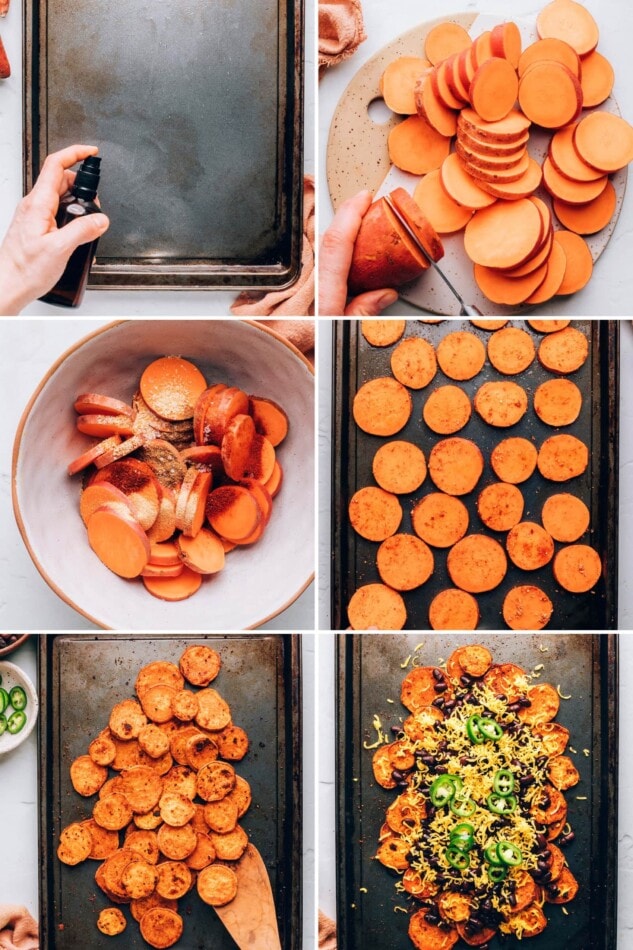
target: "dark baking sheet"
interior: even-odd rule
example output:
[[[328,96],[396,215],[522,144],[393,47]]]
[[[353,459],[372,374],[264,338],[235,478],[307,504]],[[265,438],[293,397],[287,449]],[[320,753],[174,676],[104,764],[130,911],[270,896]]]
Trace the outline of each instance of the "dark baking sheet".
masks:
[[[618,724],[617,719],[617,636],[613,634],[506,634],[464,635],[437,633],[431,634],[339,634],[338,653],[338,863],[337,868],[339,945],[349,950],[413,950],[407,934],[408,915],[393,908],[410,906],[393,887],[398,877],[375,860],[378,833],[395,793],[376,785],[372,772],[372,752],[363,748],[363,742],[374,743],[373,716],[378,714],[386,732],[409,713],[400,703],[400,685],[406,672],[400,665],[414,652],[420,665],[437,664],[463,643],[482,643],[492,651],[494,662],[513,662],[529,670],[542,663],[544,667],[539,682],[552,682],[573,699],[562,702],[557,721],[569,728],[573,759],[581,775],[580,784],[566,792],[569,821],[575,832],[575,841],[565,849],[566,858],[581,887],[577,896],[562,912],[561,906],[545,905],[548,926],[542,934],[528,941],[532,950],[610,950],[616,945]],[[490,950],[513,950],[522,946],[517,940],[496,938],[489,943]],[[410,899],[412,913],[420,904]]]
[[[197,0],[185,5],[169,0],[131,0],[119,5],[61,0],[25,0],[25,190],[30,189],[48,153],[76,142],[98,145],[102,157],[101,204],[112,224],[100,241],[90,280],[91,287],[160,289],[172,286],[201,288],[285,286],[299,271],[301,247],[303,0],[236,0],[212,4]]]
[[[484,381],[512,379],[526,388],[529,401],[528,411],[519,423],[508,428],[495,428],[484,423],[474,410],[468,424],[454,435],[472,440],[483,450],[485,468],[476,490],[461,498],[470,512],[469,532],[486,532],[505,545],[505,533],[488,531],[477,516],[476,500],[480,490],[497,479],[488,462],[494,445],[510,436],[522,436],[540,445],[548,436],[563,431],[576,436],[589,446],[590,460],[586,473],[566,483],[547,482],[537,471],[519,487],[526,499],[523,520],[539,522],[544,500],[555,491],[569,491],[580,496],[591,509],[590,531],[580,541],[590,544],[601,554],[604,574],[594,590],[584,595],[569,594],[555,584],[551,563],[536,571],[521,571],[508,560],[508,571],[502,584],[493,591],[477,596],[481,614],[480,629],[505,629],[501,609],[505,593],[516,584],[534,584],[543,588],[555,606],[549,626],[553,629],[617,629],[618,366],[619,324],[617,320],[572,320],[572,325],[587,335],[590,355],[582,368],[570,375],[583,392],[583,405],[577,422],[560,430],[542,423],[532,409],[533,392],[543,382],[554,377],[535,360],[525,372],[506,378],[487,362],[476,378],[459,384],[447,378],[439,368],[436,377],[424,390],[410,390],[414,408],[407,426],[392,439],[407,439],[421,446],[427,459],[432,446],[442,437],[432,433],[422,419],[422,407],[433,388],[449,383],[463,387],[471,398]],[[349,524],[347,511],[350,498],[358,488],[375,483],[372,473],[373,455],[385,439],[364,433],[353,423],[352,406],[355,393],[367,379],[391,375],[390,358],[395,345],[382,348],[370,346],[361,334],[360,320],[335,321],[334,373],[332,546],[333,552],[331,589],[333,629],[347,629],[347,603],[358,586],[380,581],[375,561],[378,544],[359,537]],[[447,550],[434,549],[435,571],[424,586],[403,594],[408,614],[407,629],[427,629],[429,603],[440,590],[453,586],[446,569]],[[465,328],[486,342],[491,332],[473,327],[468,320],[451,319],[433,325],[409,319],[404,336],[421,336],[435,344],[447,333]],[[400,497],[404,515],[400,531],[413,533],[409,514],[419,498],[436,490],[428,474],[420,490]],[[544,335],[533,332],[524,319],[509,322],[530,332],[537,346]]]
[[[41,946],[47,950],[81,950],[112,947],[112,941],[96,929],[96,917],[110,902],[93,881],[98,862],[91,860],[72,868],[60,863],[55,854],[60,830],[71,821],[89,817],[95,799],[83,799],[72,790],[68,768],[75,757],[86,752],[88,743],[107,723],[114,703],[134,695],[135,676],[143,665],[159,658],[177,662],[187,644],[203,642],[215,647],[222,657],[222,669],[213,684],[229,703],[234,721],[248,731],[251,749],[235,769],[252,785],[253,800],[250,809],[240,821],[264,859],[269,872],[275,900],[281,943],[285,950],[298,950],[301,944],[300,701],[300,673],[299,638],[295,635],[235,635],[220,637],[135,636],[119,635],[64,635],[40,637],[40,862],[41,866],[40,907]],[[212,909],[201,902],[194,890],[178,903],[184,920],[184,934],[174,947],[189,950],[212,946],[218,950],[235,950],[236,945]],[[128,950],[147,947],[127,908],[123,908],[129,923],[121,944]]]

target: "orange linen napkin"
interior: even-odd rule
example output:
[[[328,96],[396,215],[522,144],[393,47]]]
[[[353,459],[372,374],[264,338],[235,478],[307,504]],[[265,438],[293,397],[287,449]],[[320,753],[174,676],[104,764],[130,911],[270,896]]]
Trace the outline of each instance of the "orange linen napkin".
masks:
[[[314,363],[314,341],[315,333],[314,320],[298,320],[294,319],[284,320],[270,319],[272,320],[260,320],[256,322],[269,327],[283,336],[308,358],[311,363]]]
[[[351,56],[355,51],[359,44],[367,38],[364,26],[360,0],[319,0],[319,67],[326,67],[334,65]]]
[[[337,950],[336,924],[321,911],[319,911],[319,950]]]
[[[39,944],[38,924],[25,907],[17,905],[0,904],[0,950],[38,950]]]
[[[315,228],[314,214],[315,204],[314,177],[305,175],[304,180],[304,225],[301,270],[295,283],[283,290],[270,292],[263,295],[244,292],[239,295],[231,307],[231,312],[237,316],[253,317],[278,316],[308,316],[314,313],[315,284],[314,279],[314,250]]]

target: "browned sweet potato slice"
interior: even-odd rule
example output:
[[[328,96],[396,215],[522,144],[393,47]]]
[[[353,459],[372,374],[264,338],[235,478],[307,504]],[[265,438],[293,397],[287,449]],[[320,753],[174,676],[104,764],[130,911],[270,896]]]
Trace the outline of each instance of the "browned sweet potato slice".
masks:
[[[220,670],[221,662],[219,654],[213,648],[203,645],[193,645],[186,648],[179,661],[179,668],[182,675],[191,684],[197,686],[208,686],[211,681],[215,679]]]
[[[238,815],[238,808],[236,803],[228,795],[219,801],[213,802],[209,802],[204,805],[204,819],[209,829],[218,833],[226,833],[232,830],[236,826]]]
[[[212,906],[222,906],[233,900],[237,892],[238,882],[234,871],[228,866],[213,864],[200,872],[197,878],[197,890],[202,901]]]
[[[550,756],[562,755],[566,750],[570,734],[567,728],[556,722],[548,721],[550,722],[538,723],[532,726],[532,731],[534,735],[539,736],[546,753]]]
[[[222,729],[230,723],[231,717],[229,705],[215,689],[208,687],[201,690],[197,693],[199,708],[195,721],[200,728],[213,731]]]
[[[125,930],[127,923],[125,917],[120,909],[111,907],[101,910],[97,919],[97,927],[100,932],[108,936],[115,936],[121,933]]]
[[[547,683],[531,686],[527,691],[527,697],[530,701],[530,705],[520,709],[518,713],[519,717],[522,721],[531,725],[552,721],[555,717],[560,706],[560,698],[556,689]]]
[[[197,844],[197,835],[190,823],[180,826],[171,826],[164,823],[157,830],[157,841],[161,854],[175,862],[182,862],[193,852]],[[176,898],[181,895],[169,892],[166,888],[162,891],[157,887],[158,892],[163,896],[170,898]]]
[[[70,767],[70,776],[73,787],[77,793],[85,797],[89,797],[97,793],[108,777],[108,772],[107,768],[97,764],[89,755],[82,755],[73,760]]]
[[[429,923],[426,919],[427,909],[423,908],[411,915],[408,931],[409,937],[417,950],[451,950],[460,939],[460,935],[456,929],[441,928],[437,925]]]
[[[579,888],[579,884],[571,871],[568,867],[563,867],[560,875],[557,880],[545,888],[545,899],[547,903],[556,904],[565,904],[573,900],[577,893]]]
[[[197,781],[197,793],[206,802],[222,800],[235,786],[235,769],[228,763],[216,761],[207,764],[198,772]]]
[[[441,669],[434,667],[416,667],[408,672],[402,681],[400,698],[403,705],[414,714],[418,709],[431,705],[441,692],[436,687],[441,683],[447,687],[442,694],[449,697],[452,691],[448,678]]]
[[[408,855],[410,850],[410,844],[402,837],[392,834],[382,841],[377,849],[376,858],[384,866],[397,871],[404,871],[409,865]]]
[[[410,831],[413,824],[419,824],[420,820],[426,816],[427,811],[425,801],[418,791],[407,789],[386,809],[386,823],[395,834],[405,834]]]
[[[184,685],[184,679],[182,674],[176,665],[168,661],[158,660],[146,665],[141,668],[136,678],[135,685],[135,692],[141,700],[144,692],[148,689],[156,685],[165,685],[173,687],[175,689],[182,689]]]
[[[504,695],[509,703],[514,703],[523,695],[525,695],[528,685],[528,681],[524,670],[513,664],[505,663],[503,664],[493,664],[484,676],[484,683],[497,695]]]
[[[183,930],[183,920],[175,911],[163,906],[156,906],[147,911],[140,920],[141,933],[144,940],[151,946],[163,950],[175,944],[181,937]]]
[[[59,860],[68,865],[76,865],[87,859],[90,855],[93,847],[93,843],[89,828],[82,823],[74,822],[64,828],[61,833],[57,854]]]
[[[563,791],[576,785],[580,780],[580,775],[573,762],[567,756],[561,755],[550,758],[547,767],[547,774],[550,781],[555,788]]]
[[[390,763],[389,746],[382,746],[377,749],[372,758],[372,768],[375,780],[382,787],[388,789],[395,788],[397,784],[396,780],[392,777],[393,768]]]

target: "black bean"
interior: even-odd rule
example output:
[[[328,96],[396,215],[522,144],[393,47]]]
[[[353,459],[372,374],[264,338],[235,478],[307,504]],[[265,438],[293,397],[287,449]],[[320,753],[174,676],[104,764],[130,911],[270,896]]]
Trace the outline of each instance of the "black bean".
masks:
[[[448,685],[444,682],[437,682],[434,686],[434,690],[439,693],[443,693],[444,692],[448,689]]]
[[[463,674],[460,678],[459,682],[462,686],[467,687],[471,686],[472,684],[472,678],[467,674]]]
[[[404,778],[404,773],[398,770],[394,769],[391,774],[392,775],[392,779],[397,782],[403,780]]]
[[[558,844],[563,847],[567,846],[569,844],[575,840],[575,834],[572,830],[569,833],[563,836],[558,839]]]

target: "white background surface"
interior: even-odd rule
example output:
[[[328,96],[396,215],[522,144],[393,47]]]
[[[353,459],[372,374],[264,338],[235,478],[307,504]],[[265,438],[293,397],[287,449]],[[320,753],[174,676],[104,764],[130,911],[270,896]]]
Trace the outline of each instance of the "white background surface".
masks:
[[[420,23],[453,13],[488,13],[504,18],[525,16],[533,22],[537,12],[545,4],[526,0],[448,0],[396,0],[361,0],[367,37],[350,59],[327,71],[319,85],[319,229],[321,234],[331,219],[332,213],[325,171],[325,157],[330,121],[340,97],[358,69],[376,52],[393,39]],[[630,264],[633,248],[633,196],[630,189],[625,196],[621,215],[608,247],[597,263],[590,283],[581,292],[570,297],[556,298],[538,311],[551,315],[630,315],[633,280]],[[615,70],[614,96],[620,107],[623,116],[633,123],[633,64],[629,41],[633,33],[633,5],[617,0],[585,0],[584,4],[594,15],[600,28],[599,50],[611,61]],[[415,314],[420,312],[399,300],[383,313],[398,315]]]
[[[630,896],[633,891],[633,758],[630,751],[633,746],[633,585],[630,568],[633,558],[633,379],[629,368],[633,365],[633,328],[630,320],[622,320],[620,340],[620,419],[619,500],[620,508],[619,531],[619,622],[621,633],[619,637],[620,692],[619,697],[620,736],[619,777],[619,820],[618,827],[619,849],[618,950],[629,950],[633,945],[633,903]],[[336,869],[333,846],[336,810],[335,793],[336,771],[334,756],[334,709],[329,700],[335,689],[335,635],[321,633],[318,638],[318,720],[320,725],[318,747],[319,810],[318,855],[320,907],[332,916],[336,914],[335,880]],[[329,625],[329,575],[330,553],[329,522],[331,394],[331,324],[321,320],[317,375],[319,390],[319,612],[321,629]]]

